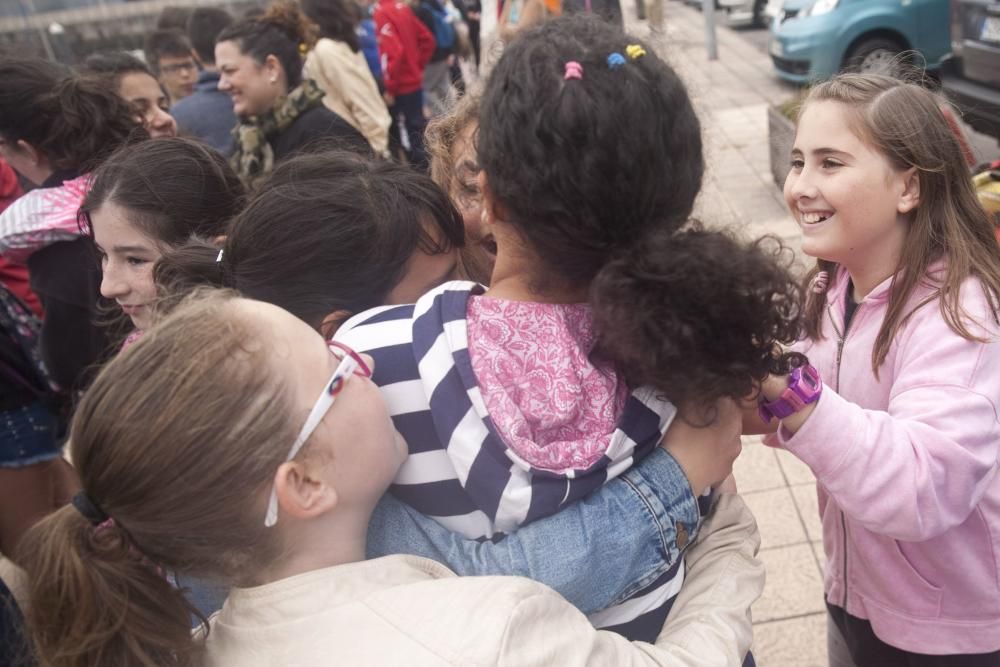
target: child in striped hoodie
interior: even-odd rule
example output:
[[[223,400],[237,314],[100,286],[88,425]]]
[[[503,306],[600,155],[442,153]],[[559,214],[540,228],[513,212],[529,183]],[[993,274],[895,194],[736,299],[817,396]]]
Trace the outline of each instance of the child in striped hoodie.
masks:
[[[616,477],[655,448],[680,409],[684,419],[710,424],[722,399],[743,397],[784,357],[775,353],[778,341],[795,339],[797,287],[761,247],[747,248],[723,234],[685,227],[700,187],[703,165],[699,124],[684,87],[674,71],[647,48],[608,24],[584,18],[555,20],[528,31],[511,43],[491,76],[483,97],[478,144],[486,222],[497,242],[497,259],[489,290],[468,282],[449,282],[423,295],[415,305],[387,307],[359,314],[344,324],[336,337],[376,359],[375,380],[411,453],[390,490],[406,503],[466,537],[491,539],[555,512]],[[728,477],[739,444],[727,443],[712,457],[688,451],[672,451],[686,497],[674,507],[679,527],[663,566],[625,590],[611,607],[590,615],[594,625],[647,641],[657,635],[683,580],[682,549],[698,529],[699,496]],[[644,350],[621,344],[635,328],[654,328],[663,334],[660,344]]]

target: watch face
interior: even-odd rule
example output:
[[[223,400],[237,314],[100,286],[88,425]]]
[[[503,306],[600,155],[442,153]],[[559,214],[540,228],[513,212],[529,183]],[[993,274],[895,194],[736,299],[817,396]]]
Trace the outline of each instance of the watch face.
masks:
[[[801,377],[802,382],[808,390],[813,391],[819,388],[820,384],[818,376],[813,372],[811,368],[808,368],[803,370]]]

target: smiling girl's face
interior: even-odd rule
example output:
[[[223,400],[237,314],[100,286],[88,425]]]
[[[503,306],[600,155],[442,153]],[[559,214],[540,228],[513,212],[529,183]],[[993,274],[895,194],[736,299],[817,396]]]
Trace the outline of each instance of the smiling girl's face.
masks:
[[[803,252],[808,255],[841,264],[849,270],[891,275],[901,253],[907,230],[907,216],[916,204],[907,195],[908,173],[894,169],[887,158],[863,141],[850,126],[849,108],[839,102],[821,101],[808,104],[800,118],[792,156],[791,169],[784,186],[785,200],[803,235]]]
[[[151,326],[153,317],[152,307],[158,293],[153,278],[153,267],[162,254],[161,246],[129,220],[131,212],[110,200],[91,213],[90,218],[94,241],[100,255],[103,274],[100,292],[106,298],[115,300],[131,319],[137,329],[142,330]]]

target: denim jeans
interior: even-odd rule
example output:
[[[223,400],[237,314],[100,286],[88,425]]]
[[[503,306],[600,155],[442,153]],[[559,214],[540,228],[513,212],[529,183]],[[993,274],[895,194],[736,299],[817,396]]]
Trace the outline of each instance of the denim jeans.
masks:
[[[693,539],[698,526],[699,510],[684,473],[670,455],[658,448],[637,465],[580,502],[569,505],[556,514],[524,526],[496,542],[469,540],[452,532],[387,494],[376,508],[369,525],[368,558],[401,553],[426,557],[441,562],[461,576],[512,575],[527,577],[553,588],[584,613],[597,612],[625,599],[654,582],[678,560],[683,544],[678,545],[678,526]]]
[[[396,96],[394,104],[388,109],[393,123],[390,133],[399,137],[406,153],[410,164],[421,170],[426,170],[428,166],[428,158],[425,150],[423,137],[427,122],[423,114],[424,92],[420,90],[415,92]]]

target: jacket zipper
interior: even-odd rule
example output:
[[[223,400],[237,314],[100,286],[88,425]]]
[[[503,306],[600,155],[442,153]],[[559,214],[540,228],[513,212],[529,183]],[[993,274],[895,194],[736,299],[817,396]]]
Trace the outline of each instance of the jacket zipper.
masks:
[[[828,305],[831,323],[838,336],[836,366],[836,391],[840,392],[840,374],[843,349],[851,326],[857,317],[861,304],[857,304],[850,322],[845,325],[843,333],[839,330],[833,317],[832,305]],[[846,613],[848,594],[848,548],[846,518],[842,509],[840,515],[843,540],[843,584],[844,590],[842,607]]]

